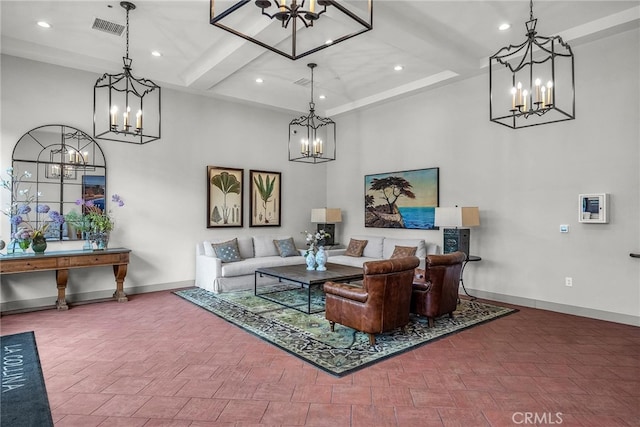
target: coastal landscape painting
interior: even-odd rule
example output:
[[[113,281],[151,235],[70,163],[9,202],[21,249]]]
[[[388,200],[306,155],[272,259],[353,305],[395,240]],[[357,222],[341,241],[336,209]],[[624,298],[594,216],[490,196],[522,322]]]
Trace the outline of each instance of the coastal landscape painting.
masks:
[[[386,228],[424,229],[434,229],[435,209],[439,204],[439,167],[404,171],[365,175],[365,227]]]

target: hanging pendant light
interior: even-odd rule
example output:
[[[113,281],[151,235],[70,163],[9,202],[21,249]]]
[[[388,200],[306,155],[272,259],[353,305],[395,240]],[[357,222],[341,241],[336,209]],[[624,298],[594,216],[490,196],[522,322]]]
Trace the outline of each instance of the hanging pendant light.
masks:
[[[119,74],[110,74],[106,73],[98,79],[94,87],[93,124],[93,137],[100,139],[139,144],[145,144],[160,138],[161,124],[161,88],[152,81],[144,78],[135,78],[132,74],[132,61],[129,57],[129,12],[136,8],[135,4],[123,0],[120,4],[126,11],[126,55],[123,59],[124,67],[124,72]]]
[[[215,6],[216,0],[210,0],[210,24],[276,53],[293,60],[303,57],[371,30],[373,26],[373,0],[352,1],[308,0],[255,0],[254,4],[259,8],[259,13],[255,8],[243,6],[250,4],[251,0],[240,0],[223,10],[223,6],[229,1],[216,1],[220,7]],[[317,31],[310,31],[316,22]]]
[[[530,19],[526,23],[527,39],[524,43],[501,48],[497,53],[490,57],[490,120],[514,129],[575,119],[575,94],[574,57],[570,46],[559,36],[544,37],[537,35],[536,28],[537,20],[533,16],[533,1],[530,0]]]
[[[322,163],[334,160],[336,159],[336,125],[334,121],[329,118],[324,118],[320,117],[315,114],[315,104],[313,100],[314,78],[314,68],[318,65],[314,63],[309,63],[308,66],[311,70],[311,100],[309,104],[310,111],[308,115],[302,116],[291,121],[289,125],[289,142],[288,146],[289,154],[289,161],[293,161],[309,163]]]

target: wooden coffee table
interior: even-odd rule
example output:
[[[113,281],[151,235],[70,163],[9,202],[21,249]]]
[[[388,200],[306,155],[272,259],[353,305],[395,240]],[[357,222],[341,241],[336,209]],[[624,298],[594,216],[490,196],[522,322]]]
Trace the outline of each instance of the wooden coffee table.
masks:
[[[324,309],[311,312],[311,290],[313,286],[322,285],[328,281],[349,282],[363,279],[363,269],[361,268],[328,263],[326,271],[306,270],[306,265],[297,265],[262,268],[257,269],[254,274],[254,295],[293,309],[309,314],[320,312],[325,310]],[[303,288],[307,290],[307,310],[305,311],[298,307],[285,304],[268,296],[282,292],[286,292],[296,288]],[[294,287],[281,290],[271,290],[267,292],[258,293],[258,277],[267,276],[277,278],[280,283],[284,281],[298,286]]]

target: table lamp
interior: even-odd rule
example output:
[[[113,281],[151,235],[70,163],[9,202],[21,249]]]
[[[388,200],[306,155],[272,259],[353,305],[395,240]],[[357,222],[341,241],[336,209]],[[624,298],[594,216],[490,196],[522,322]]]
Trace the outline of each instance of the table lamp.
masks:
[[[311,223],[318,223],[317,228],[318,231],[323,230],[331,235],[329,238],[325,239],[325,245],[335,245],[335,223],[341,222],[341,210],[338,208],[313,208],[311,214]]]
[[[467,227],[479,226],[480,224],[478,207],[436,207],[434,225],[438,227],[445,227],[443,231],[443,253],[447,254],[457,251],[462,251],[469,257],[469,251],[470,229]]]

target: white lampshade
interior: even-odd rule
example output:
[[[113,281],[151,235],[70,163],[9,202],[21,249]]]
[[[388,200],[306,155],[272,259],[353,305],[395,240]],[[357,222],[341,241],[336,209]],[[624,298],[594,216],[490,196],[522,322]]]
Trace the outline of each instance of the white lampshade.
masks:
[[[435,207],[435,226],[440,227],[471,227],[480,225],[479,215],[479,211],[478,207]]]
[[[338,208],[313,208],[311,214],[311,223],[337,223],[341,222],[341,210]]]

